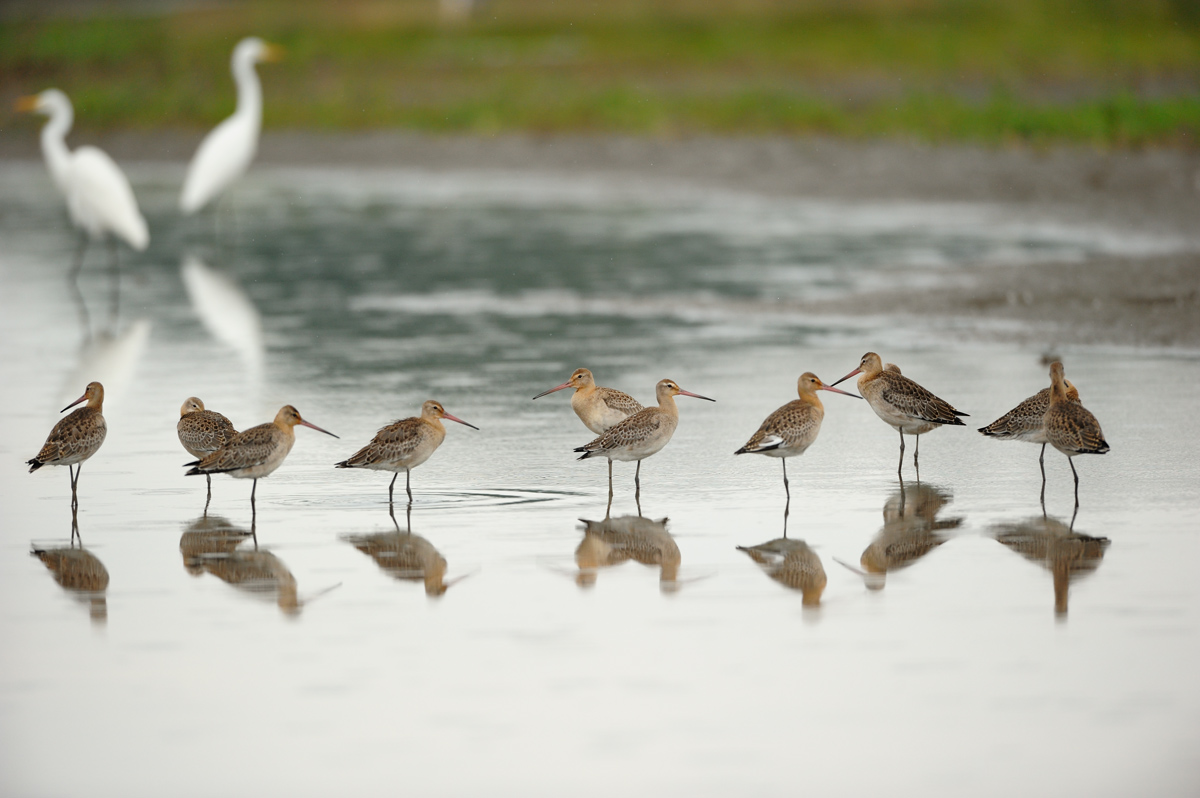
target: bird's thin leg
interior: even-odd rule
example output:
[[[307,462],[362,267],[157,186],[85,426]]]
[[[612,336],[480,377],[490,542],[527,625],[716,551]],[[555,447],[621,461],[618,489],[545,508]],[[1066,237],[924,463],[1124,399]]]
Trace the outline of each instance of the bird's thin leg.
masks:
[[[916,439],[914,455],[914,467],[917,481],[920,482],[919,471],[919,465],[918,461],[919,453],[919,444],[920,436],[919,434],[915,436]]]
[[[1078,509],[1079,505],[1079,494],[1078,496],[1079,480],[1078,475],[1074,467],[1072,459],[1067,458],[1073,472],[1075,488],[1075,508]]]
[[[410,506],[413,500],[413,496],[411,490],[411,471],[408,469],[406,469],[406,490],[408,499]]]
[[[640,507],[640,469],[641,459],[637,463],[637,467],[635,471],[635,498],[638,502]],[[640,514],[640,508],[638,513]]]
[[[91,338],[90,318],[84,298],[78,284],[78,278],[82,268],[89,241],[87,231],[81,231],[73,263],[68,275],[68,283],[77,306],[86,338]]]
[[[411,500],[407,505],[406,512],[406,521],[407,531],[410,535],[412,531],[411,517],[413,506]]]
[[[1073,511],[1072,517],[1071,521],[1069,525],[1069,530],[1073,532],[1073,527],[1077,516],[1078,510],[1078,505],[1076,505]]]
[[[206,502],[203,514],[205,518],[211,501],[211,474],[206,473],[207,487],[207,493]]]
[[[790,511],[790,495],[785,503],[783,530],[783,537],[787,539],[787,533],[788,519]]]
[[[1045,497],[1046,479],[1044,467],[1044,456],[1046,445],[1047,444],[1043,443],[1039,457],[1039,462],[1042,478],[1042,482],[1040,500],[1043,507],[1043,511],[1045,516]]]
[[[900,486],[900,501],[899,514],[902,519],[905,511],[906,495],[905,489],[903,481],[901,481]]]
[[[396,471],[389,485],[389,508],[391,508],[393,504],[393,491],[395,482],[398,477],[398,471]]]
[[[72,493],[71,502],[72,517],[73,521],[77,516],[78,505],[77,496],[77,479],[72,466],[68,464],[68,469]]]
[[[119,248],[115,238],[109,237],[110,261],[111,296],[110,315],[110,324],[114,332],[119,314],[120,288],[120,271]]]
[[[608,461],[608,502],[606,510],[606,519],[610,517],[611,511],[611,507],[614,495],[613,488],[613,476],[612,472],[613,468],[613,462],[610,458]]]
[[[397,521],[394,514],[394,505],[389,501],[389,515],[393,521],[393,523],[397,533],[400,531]]]
[[[898,476],[902,484],[902,476],[903,456],[905,448],[904,438],[902,428],[900,431],[900,456],[898,468]]]
[[[254,479],[253,481],[251,497],[250,498],[252,509],[252,524],[254,519],[256,516],[256,502],[255,497],[256,493],[257,479]]]
[[[783,469],[783,479],[787,501],[790,505],[790,490],[786,470],[786,458],[780,458]]]

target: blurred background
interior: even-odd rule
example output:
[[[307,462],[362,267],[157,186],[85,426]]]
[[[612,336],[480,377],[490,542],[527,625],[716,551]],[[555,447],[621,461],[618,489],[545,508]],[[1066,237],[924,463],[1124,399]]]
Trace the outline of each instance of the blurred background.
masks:
[[[828,134],[857,137],[903,136],[935,141],[1081,143],[1105,146],[1196,145],[1200,124],[1200,3],[1195,0],[700,0],[393,0],[202,2],[93,2],[9,0],[0,6],[0,95],[7,99],[40,86],[70,87],[81,132],[117,129],[192,129],[206,127],[231,109],[227,53],[248,31],[286,46],[288,59],[264,73],[266,129],[358,130],[399,127],[428,132],[599,132],[674,137],[702,134]]]

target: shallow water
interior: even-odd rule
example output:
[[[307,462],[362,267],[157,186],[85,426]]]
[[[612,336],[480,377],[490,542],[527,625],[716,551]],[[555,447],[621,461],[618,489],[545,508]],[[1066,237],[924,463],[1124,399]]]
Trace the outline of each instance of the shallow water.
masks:
[[[619,185],[564,175],[258,169],[220,214],[182,222],[172,210],[182,169],[148,165],[131,171],[154,237],[149,251],[126,260],[114,319],[104,252],[92,250],[81,282],[91,337],[64,280],[74,244],[41,164],[0,164],[0,461],[0,636],[0,791],[7,795],[396,794],[782,793],[1194,795],[1199,787],[1200,690],[1194,677],[1200,653],[1200,470],[1195,459],[1197,352],[1065,346],[1055,349],[1114,449],[1105,457],[1078,457],[1081,506],[1072,528],[1072,479],[1065,457],[1048,452],[1045,518],[1035,446],[985,440],[968,426],[925,436],[920,485],[908,460],[902,508],[895,435],[860,401],[828,394],[821,440],[792,464],[788,535],[819,560],[827,584],[812,607],[813,580],[740,552],[782,537],[784,498],[777,461],[731,455],[810,369],[831,383],[871,348],[984,425],[1048,383],[1041,350],[946,333],[940,324],[796,315],[792,301],[957,278],[955,266],[1169,250],[1188,243],[1023,219],[1015,209],[979,206],[845,205]],[[592,437],[571,412],[566,391],[529,401],[582,366],[647,402],[662,376],[718,402],[681,399],[679,432],[642,470],[641,520],[632,495],[632,464],[618,464],[613,525],[583,529],[605,515],[605,465],[570,453]],[[191,394],[248,427],[288,402],[341,440],[301,428],[287,463],[261,485],[252,539],[248,482],[216,477],[206,519],[204,481],[182,476],[176,409]],[[431,396],[481,431],[450,424],[444,446],[413,475],[414,507],[387,514],[387,474],[332,470],[388,420],[413,414]],[[56,578],[29,550],[70,548],[69,484],[63,469],[24,470],[62,408],[93,378],[105,382],[109,439],[81,474],[78,548]]]

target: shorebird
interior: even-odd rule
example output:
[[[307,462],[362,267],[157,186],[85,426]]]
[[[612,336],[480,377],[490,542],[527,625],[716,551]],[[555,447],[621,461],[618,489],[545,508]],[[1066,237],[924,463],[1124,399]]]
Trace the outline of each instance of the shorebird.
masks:
[[[106,423],[102,413],[104,390],[100,382],[91,382],[87,386],[83,395],[62,410],[63,412],[86,400],[88,405],[76,410],[56,423],[37,456],[27,462],[30,474],[45,465],[66,465],[69,470],[72,493],[72,510],[74,515],[78,508],[77,491],[78,478],[82,463],[93,455],[103,443],[106,435]],[[78,466],[72,471],[71,465]]]
[[[237,433],[231,422],[222,414],[206,409],[203,402],[197,397],[189,397],[181,406],[180,419],[177,425],[177,434],[180,442],[188,453],[201,459],[225,447]],[[211,474],[206,474],[209,500],[211,498]]]
[[[1079,479],[1071,458],[1080,454],[1105,454],[1110,450],[1099,423],[1093,414],[1076,401],[1070,401],[1062,363],[1056,362],[1050,366],[1051,388],[1050,403],[1045,415],[1045,429],[1048,442],[1067,456],[1074,477],[1075,489],[1075,507],[1079,504],[1078,493]]]
[[[1039,458],[1039,464],[1042,476],[1042,501],[1044,502],[1046,480],[1044,466],[1044,453],[1048,441],[1045,422],[1046,412],[1049,408],[1051,389],[1047,387],[1022,402],[1003,416],[990,424],[978,430],[983,435],[1003,440],[1016,440],[1042,444]],[[1067,401],[1078,404],[1080,400],[1078,391],[1069,381],[1065,381]]]
[[[798,378],[797,389],[799,398],[781,407],[769,415],[749,441],[733,454],[756,453],[781,459],[785,492],[790,505],[790,491],[786,471],[786,458],[803,454],[816,440],[824,416],[824,407],[817,394],[820,389],[858,398],[862,398],[825,384],[811,372],[806,372]]]
[[[255,497],[257,480],[269,475],[280,466],[295,443],[294,426],[298,424],[338,438],[334,434],[304,420],[293,406],[287,405],[279,410],[274,421],[256,426],[237,434],[222,448],[198,460],[183,464],[192,468],[185,475],[226,473],[235,478],[249,478],[253,480],[251,497],[252,515],[255,511]]]
[[[885,369],[879,355],[869,351],[862,358],[857,368],[833,384],[837,384],[857,374],[861,374],[857,384],[860,393],[880,418],[900,432],[900,457],[898,472],[902,476],[905,433],[916,436],[917,441],[914,456],[914,466],[919,473],[919,436],[942,425],[964,425],[960,418],[969,415],[959,411],[915,382],[901,374],[899,368],[891,364]]]
[[[801,591],[803,606],[819,606],[820,600],[827,583],[827,577],[819,556],[803,541],[783,537],[750,547],[738,546],[737,549],[744,552],[763,568],[764,572],[772,579],[789,588]]]
[[[237,180],[248,168],[256,153],[262,117],[262,89],[254,67],[256,63],[278,60],[283,50],[254,37],[247,37],[236,45],[231,58],[232,70],[237,89],[237,103],[235,113],[216,126],[202,141],[188,168],[180,202],[181,211],[188,216],[197,211]]]
[[[660,451],[670,440],[678,424],[678,411],[674,399],[678,394],[712,401],[716,400],[681,389],[672,379],[662,379],[656,386],[657,407],[646,408],[628,417],[584,446],[575,448],[574,452],[582,452],[581,460],[596,456],[607,457],[609,462],[609,506],[613,499],[612,474],[612,460],[639,462],[635,474],[636,497],[640,504],[640,465],[642,460]]]
[[[73,108],[68,96],[56,89],[49,89],[37,95],[19,98],[16,110],[36,112],[50,117],[41,134],[41,146],[48,170],[67,203],[70,220],[82,232],[69,279],[75,291],[85,327],[89,326],[87,311],[78,288],[77,280],[90,239],[100,240],[110,234],[123,240],[137,251],[145,250],[149,242],[148,228],[126,176],[106,152],[92,146],[83,146],[71,151],[64,140],[73,123]],[[115,240],[110,239],[111,270],[114,277],[112,314],[115,320],[119,296],[116,278],[120,270]]]
[[[596,385],[592,373],[586,367],[575,370],[567,382],[538,394],[534,399],[571,387],[576,388],[571,398],[571,407],[587,428],[597,434],[602,434],[631,415],[645,409],[642,405],[626,393],[610,388]]]
[[[401,471],[406,472],[406,489],[409,501],[412,502],[411,483],[411,470],[425,462],[443,442],[446,431],[441,419],[448,419],[477,430],[475,426],[446,412],[442,404],[434,400],[429,400],[423,403],[421,415],[396,421],[380,429],[370,443],[348,458],[335,464],[335,468],[362,468],[395,472],[389,487],[389,506],[393,501],[393,490],[396,479]]]
[[[109,583],[109,575],[103,563],[93,554],[80,545],[77,549],[72,541],[72,547],[38,548],[35,544],[31,551],[32,555],[38,558],[52,574],[56,582],[82,603],[88,605],[92,621],[99,624],[107,620],[107,609],[105,592]]]

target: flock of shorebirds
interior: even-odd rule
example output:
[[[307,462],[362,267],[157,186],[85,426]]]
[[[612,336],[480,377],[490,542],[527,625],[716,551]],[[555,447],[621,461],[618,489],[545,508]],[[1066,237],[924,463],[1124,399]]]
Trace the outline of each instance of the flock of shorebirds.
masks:
[[[881,419],[901,434],[899,470],[902,474],[906,433],[917,438],[914,467],[917,463],[920,436],[943,425],[962,425],[965,414],[904,375],[892,363],[885,366],[877,353],[867,352],[857,368],[830,386],[808,371],[798,379],[798,397],[769,415],[737,454],[761,454],[782,459],[785,492],[790,500],[785,459],[804,453],[816,441],[825,411],[817,392],[823,390],[864,399]],[[579,419],[598,437],[574,450],[583,458],[608,458],[609,508],[613,499],[612,461],[636,461],[635,486],[640,505],[640,462],[666,447],[678,425],[677,395],[713,400],[682,389],[674,380],[662,379],[656,387],[658,406],[644,407],[625,392],[596,385],[590,370],[579,368],[567,381],[532,398],[574,387],[571,404]],[[211,499],[211,474],[254,480],[251,495],[252,512],[258,479],[271,475],[283,462],[295,442],[296,424],[334,435],[307,421],[290,404],[281,408],[273,421],[239,432],[225,416],[206,408],[201,400],[192,396],[183,403],[177,429],[180,444],[196,459],[185,464],[187,475],[206,475]],[[1042,444],[1043,500],[1045,488],[1044,451],[1048,443],[1070,458],[1080,454],[1103,454],[1110,450],[1096,417],[1081,405],[1077,390],[1065,377],[1061,362],[1050,365],[1050,385],[980,431],[987,436]],[[445,439],[444,419],[479,429],[447,412],[440,402],[425,401],[421,415],[396,421],[380,429],[369,443],[334,467],[393,471],[388,493],[390,506],[398,473],[406,473],[406,492],[412,505],[411,470],[428,460]],[[102,411],[105,391],[99,382],[91,382],[82,396],[62,411],[87,402],[56,424],[37,456],[28,461],[31,473],[46,465],[66,465],[70,471],[73,510],[78,508],[77,489],[81,464],[95,454],[105,440],[106,426]],[[860,397],[833,387],[857,374]],[[1078,508],[1078,474],[1071,462]]]

